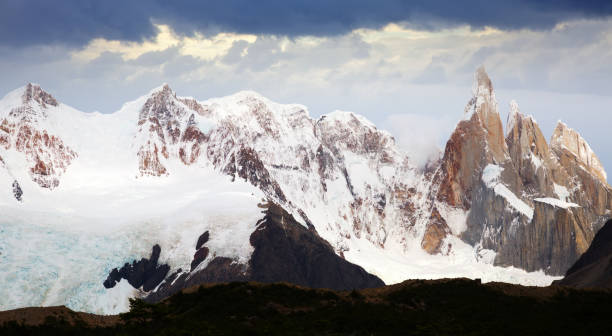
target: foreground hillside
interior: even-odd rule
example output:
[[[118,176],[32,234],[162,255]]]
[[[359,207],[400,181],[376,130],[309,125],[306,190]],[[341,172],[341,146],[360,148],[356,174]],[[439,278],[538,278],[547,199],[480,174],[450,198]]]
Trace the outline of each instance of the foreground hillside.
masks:
[[[561,285],[579,288],[603,288],[612,289],[612,220],[609,220],[598,232],[589,248],[568,271],[563,279],[555,282]]]
[[[499,283],[481,284],[479,280],[455,279],[430,281],[412,280],[396,285],[367,290],[342,292],[308,289],[285,284],[232,283],[190,288],[158,304],[148,304],[139,300],[132,301],[130,312],[116,316],[96,317],[89,314],[75,313],[63,308],[29,308],[24,310],[0,313],[0,331],[3,335],[24,334],[42,335],[57,334],[141,334],[145,335],[216,334],[412,334],[418,335],[463,334],[479,335],[502,334],[522,335],[539,334],[603,334],[609,330],[609,315],[612,311],[612,292],[570,289],[563,287],[527,287]],[[41,318],[44,311],[48,312],[45,319]]]

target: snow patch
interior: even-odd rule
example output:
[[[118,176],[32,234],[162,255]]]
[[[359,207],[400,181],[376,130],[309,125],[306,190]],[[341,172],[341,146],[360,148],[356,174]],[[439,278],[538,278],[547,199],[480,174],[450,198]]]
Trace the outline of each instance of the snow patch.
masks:
[[[531,161],[534,166],[536,171],[541,167],[542,167],[542,161],[538,156],[533,153],[531,153],[530,157]]]
[[[554,183],[554,191],[558,198],[565,202],[567,202],[568,199],[570,195],[570,193],[566,187]]]
[[[501,175],[503,168],[494,164],[490,164],[485,167],[482,176],[482,180],[488,188],[493,189],[497,195],[501,196],[506,199],[506,200],[513,209],[523,214],[530,220],[532,219],[534,210],[527,204],[518,197],[501,182]]]
[[[568,209],[572,207],[581,207],[577,204],[573,203],[564,201],[559,199],[551,198],[535,198],[534,201],[548,204],[559,208]]]

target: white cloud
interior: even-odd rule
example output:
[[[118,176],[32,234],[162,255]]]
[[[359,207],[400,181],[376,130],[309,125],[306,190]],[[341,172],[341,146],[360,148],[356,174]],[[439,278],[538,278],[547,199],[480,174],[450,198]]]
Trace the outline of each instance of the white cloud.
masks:
[[[390,115],[382,122],[381,127],[387,130],[394,135],[398,145],[404,150],[417,165],[424,166],[430,160],[438,158],[444,147],[445,143],[453,129],[455,124],[453,120],[447,116],[433,116],[421,114],[404,113],[406,114],[394,114]]]
[[[235,42],[241,41],[245,41],[250,44],[254,43],[257,39],[257,36],[245,34],[220,33],[210,38],[208,38],[198,33],[191,37],[186,37],[182,39],[182,46],[180,51],[182,55],[188,55],[208,61],[214,60],[218,57],[226,55]],[[241,54],[242,58],[248,55],[248,48],[245,48]]]
[[[132,60],[136,59],[142,55],[151,52],[158,51],[162,51],[179,44],[180,40],[175,35],[167,25],[156,25],[158,32],[154,40],[146,40],[142,42],[127,42],[115,40],[108,40],[101,38],[94,39],[83,49],[75,52],[71,55],[76,59],[82,61],[91,61],[97,59],[103,52],[115,53],[120,54],[124,60]]]
[[[82,61],[92,61],[98,58],[105,52],[120,54],[125,61],[134,60],[143,55],[152,52],[164,51],[173,47],[180,46],[180,53],[183,55],[189,55],[206,61],[210,61],[225,55],[236,41],[245,41],[249,43],[254,43],[258,36],[246,34],[222,33],[209,37],[207,37],[197,32],[193,37],[178,36],[168,25],[155,25],[158,32],[154,39],[141,42],[127,42],[115,40],[108,40],[101,38],[94,39],[82,49],[72,53],[74,59]]]

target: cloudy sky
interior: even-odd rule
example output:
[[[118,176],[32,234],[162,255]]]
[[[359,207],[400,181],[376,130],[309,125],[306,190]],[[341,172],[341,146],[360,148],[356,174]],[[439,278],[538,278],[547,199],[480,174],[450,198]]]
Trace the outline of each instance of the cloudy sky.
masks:
[[[339,109],[358,112],[395,135],[401,145],[420,161],[437,146],[441,147],[459,119],[470,96],[473,71],[483,63],[494,83],[502,117],[507,118],[509,100],[516,99],[523,113],[534,115],[546,135],[550,136],[557,120],[563,120],[587,139],[608,170],[612,170],[612,150],[608,138],[612,116],[612,3],[608,1],[528,0],[499,2],[480,0],[453,1],[351,0],[269,0],[179,1],[1,0],[0,5],[0,96],[28,82],[38,83],[63,102],[84,111],[114,112],[123,104],[166,82],[180,95],[203,99],[231,94],[241,90],[254,90],[278,102],[305,104],[314,117]]]

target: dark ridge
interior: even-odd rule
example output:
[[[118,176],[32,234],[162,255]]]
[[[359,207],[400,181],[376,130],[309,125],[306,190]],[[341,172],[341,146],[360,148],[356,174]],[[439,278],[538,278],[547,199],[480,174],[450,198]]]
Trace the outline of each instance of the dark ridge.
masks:
[[[566,276],[570,275],[587,266],[607,256],[612,256],[612,220],[609,220],[597,233],[587,250],[566,273]]]
[[[200,247],[202,248],[198,249],[194,255],[193,259],[191,263],[191,271],[192,271],[202,262],[206,259],[209,253],[209,249],[206,247]]]
[[[553,283],[555,285],[569,286],[579,288],[605,288],[612,289],[612,220],[609,220],[597,233],[588,249],[567,272],[564,278]]]
[[[130,285],[135,288],[141,288],[147,292],[154,289],[163,281],[171,267],[165,264],[158,265],[158,261],[161,251],[161,247],[157,244],[153,246],[151,255],[149,259],[143,258],[139,261],[134,260],[132,264],[126,263],[119,271],[116,267],[112,270],[103,284],[106,289],[112,288],[122,279],[127,280]]]
[[[295,218],[278,205],[271,202],[263,205],[265,216],[258,224],[257,229],[251,234],[250,241],[254,251],[248,264],[241,264],[234,260],[223,257],[214,257],[205,268],[195,272],[175,273],[160,285],[155,292],[149,293],[145,300],[149,302],[156,302],[176,293],[185,288],[206,283],[241,281],[274,282],[285,282],[312,288],[326,288],[338,290],[347,290],[369,288],[384,286],[384,282],[377,277],[368,273],[364,269],[345,260],[336,254],[332,247],[317,234],[315,230],[306,228],[297,222]],[[191,264],[191,272],[208,256],[208,249],[202,245],[197,251]]]
[[[368,288],[384,286],[384,282],[377,277],[368,273],[361,267],[351,263],[338,256],[330,245],[315,232],[304,227],[297,222],[292,215],[276,204],[268,203],[264,220],[250,238],[251,244],[255,249],[250,262],[251,275],[250,279],[259,282],[287,282],[313,288],[326,288],[338,290],[347,290]]]
[[[207,229],[198,239],[196,245],[196,250],[199,250],[204,244],[208,242],[209,238],[210,235],[208,230]]]

